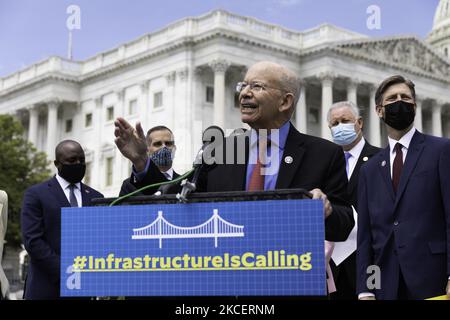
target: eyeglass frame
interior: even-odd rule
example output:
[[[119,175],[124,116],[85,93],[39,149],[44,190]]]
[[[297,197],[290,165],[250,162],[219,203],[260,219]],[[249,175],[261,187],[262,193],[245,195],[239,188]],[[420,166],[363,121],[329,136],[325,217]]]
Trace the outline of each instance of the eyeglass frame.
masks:
[[[266,84],[259,82],[254,82],[248,83],[241,81],[243,82],[238,82],[236,85],[236,92],[240,94],[247,86],[250,86],[250,91],[255,92],[260,92],[266,89],[267,88],[269,88],[282,91],[286,91],[286,90],[274,87],[268,86]],[[260,89],[254,90],[255,88],[255,86],[259,86]],[[240,87],[240,91],[239,89]]]

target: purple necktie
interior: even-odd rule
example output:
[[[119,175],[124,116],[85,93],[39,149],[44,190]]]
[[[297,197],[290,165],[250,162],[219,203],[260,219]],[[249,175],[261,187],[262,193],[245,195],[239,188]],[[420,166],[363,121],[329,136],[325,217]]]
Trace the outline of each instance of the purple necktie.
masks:
[[[346,168],[347,176],[349,176],[349,163],[348,161],[351,156],[352,156],[350,152],[344,152],[346,164]]]

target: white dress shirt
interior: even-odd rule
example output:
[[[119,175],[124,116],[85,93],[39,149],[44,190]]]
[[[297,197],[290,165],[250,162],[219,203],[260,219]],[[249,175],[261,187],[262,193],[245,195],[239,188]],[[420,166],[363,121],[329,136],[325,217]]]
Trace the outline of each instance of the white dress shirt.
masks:
[[[389,137],[388,138],[390,150],[390,167],[391,177],[392,179],[393,163],[396,155],[395,146],[398,142],[402,145],[403,163],[405,162],[406,156],[413,136],[416,130],[413,126],[399,141],[397,141]]]
[[[71,183],[66,180],[57,174],[56,173],[56,178],[62,189],[69,203],[70,203],[70,189],[69,187]],[[80,182],[75,184],[76,188],[74,189],[74,193],[78,203],[78,207],[82,207],[82,201],[81,188],[81,184]]]
[[[352,149],[348,151],[351,155],[351,156],[348,160],[348,180],[350,180],[350,178],[356,166],[358,160],[364,147],[365,143],[365,139],[363,137]]]
[[[349,235],[347,239],[343,242],[336,242],[334,248],[333,252],[331,256],[337,267],[350,256],[357,248],[357,214],[356,210],[352,207],[353,215],[355,222],[354,226]],[[366,142],[363,137],[352,149],[348,151],[351,155],[348,159],[348,180],[349,180],[355,168],[359,158]]]
[[[172,180],[173,179],[173,175],[174,171],[172,167],[170,169],[164,172],[163,171],[159,171],[169,180]]]

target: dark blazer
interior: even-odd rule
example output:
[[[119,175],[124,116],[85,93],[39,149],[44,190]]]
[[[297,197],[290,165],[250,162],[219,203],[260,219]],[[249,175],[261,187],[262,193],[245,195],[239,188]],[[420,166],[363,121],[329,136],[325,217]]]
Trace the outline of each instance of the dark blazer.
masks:
[[[350,197],[350,202],[356,209],[357,205],[358,189],[357,189],[359,178],[359,173],[362,165],[366,163],[371,157],[378,153],[382,149],[375,147],[369,144],[366,139],[364,146],[358,159],[355,167],[348,183],[348,193]]]
[[[330,263],[336,286],[337,291],[331,295],[336,299],[356,299],[356,252],[354,252],[337,267],[334,262]],[[366,163],[369,159],[381,150],[380,148],[370,145],[366,140],[360,155],[350,178],[348,186],[348,193],[350,197],[350,201],[351,205],[357,208],[357,195],[359,176],[359,172],[362,165]]]
[[[25,247],[29,255],[30,259],[24,294],[24,299],[58,299],[60,296],[60,269],[61,225],[61,207],[71,207],[55,176],[49,180],[39,184],[32,186],[26,190],[24,197],[21,215],[22,236]],[[103,198],[102,194],[86,185],[81,184],[82,202],[82,206],[90,206],[90,201],[94,198]]]
[[[159,170],[154,163],[150,159],[150,168],[151,174],[148,176],[152,178],[149,180],[147,185],[152,184],[169,181]],[[139,188],[136,187],[137,183],[133,184],[131,179],[136,180],[133,174],[130,178],[125,179],[122,184],[119,196],[120,197],[135,191]],[[165,190],[164,186],[157,188],[151,188],[151,190],[155,192],[159,190]],[[177,179],[180,175],[174,171],[173,174],[173,179]],[[140,192],[134,195],[136,196],[146,194],[151,194],[147,192],[143,193]]]
[[[345,160],[342,148],[329,141],[300,133],[291,123],[283,154],[280,160],[280,166],[275,189],[300,188],[311,190],[318,187],[326,194],[332,205],[333,211],[332,215],[326,219],[325,226],[326,239],[332,241],[344,241],[348,236],[354,225],[353,214],[348,202],[347,187],[348,181],[345,170]],[[248,155],[248,139],[250,135],[250,131],[241,136],[246,137],[245,152],[245,164],[224,164],[215,166],[199,181],[199,190],[210,192],[229,191],[238,191],[245,190]],[[292,164],[284,161],[287,156],[293,157]],[[240,143],[235,143],[236,148]],[[233,138],[240,139],[239,136]],[[235,155],[239,153],[235,151]]]
[[[390,151],[388,147],[372,158],[361,170],[359,183],[358,204],[357,293],[369,292],[366,285],[368,265],[378,265],[381,271],[381,288],[373,291],[378,299],[397,299],[400,268],[408,290],[415,299],[422,299],[444,294],[450,271],[450,257],[448,253],[450,246],[450,140],[426,135],[416,131],[411,141],[404,164],[397,193],[393,191],[390,169]]]
[[[325,235],[327,240],[334,241],[344,241],[348,236],[354,225],[354,221],[352,211],[348,201],[347,188],[348,181],[345,170],[345,160],[342,148],[329,141],[319,138],[299,133],[291,123],[283,155],[280,160],[280,166],[276,185],[276,189],[297,188],[303,188],[309,190],[319,188],[326,194],[332,205],[333,209],[332,215],[325,220]],[[220,164],[208,167],[200,176],[197,185],[197,192],[245,191],[250,131],[244,134],[228,137],[223,145],[225,154],[225,146],[230,145],[228,139],[235,139],[235,145],[234,156],[235,160],[234,164]],[[151,174],[150,169],[142,181],[133,181],[138,188],[151,182]],[[241,164],[237,164],[236,160],[243,150],[245,154]],[[292,163],[288,163],[284,160],[289,155],[293,159]],[[242,150],[239,146],[245,146]]]

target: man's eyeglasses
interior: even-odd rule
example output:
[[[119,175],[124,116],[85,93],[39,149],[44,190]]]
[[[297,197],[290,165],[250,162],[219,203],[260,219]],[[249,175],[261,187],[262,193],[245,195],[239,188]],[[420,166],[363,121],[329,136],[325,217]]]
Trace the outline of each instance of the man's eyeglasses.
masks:
[[[277,90],[283,91],[282,89],[268,86],[262,83],[256,82],[249,83],[243,82],[238,82],[236,86],[236,92],[239,93],[243,90],[248,86],[249,86],[251,91],[254,92],[260,92],[269,88]]]

